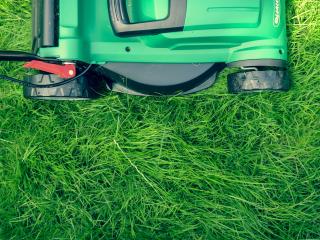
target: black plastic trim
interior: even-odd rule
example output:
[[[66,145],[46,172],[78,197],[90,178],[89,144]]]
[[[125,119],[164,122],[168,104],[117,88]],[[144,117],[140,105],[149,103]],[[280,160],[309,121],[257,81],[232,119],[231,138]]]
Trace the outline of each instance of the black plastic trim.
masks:
[[[228,67],[275,67],[286,68],[287,66],[287,61],[274,59],[262,59],[258,60],[247,60],[232,62],[227,64]]]
[[[35,54],[39,48],[46,47],[58,47],[59,31],[59,0],[33,0],[32,5],[33,3],[33,44],[32,49]]]
[[[186,16],[187,10],[187,0],[170,0],[170,6],[169,15],[166,19],[157,21],[144,22],[138,23],[130,23],[126,7],[125,0],[108,0],[109,6],[109,12],[110,18],[115,34],[119,36],[127,36],[138,35],[163,33],[177,31],[182,31],[184,27],[185,23]]]
[[[192,77],[188,77],[183,80],[176,81],[168,79],[168,74],[173,79],[175,79],[174,75],[179,73],[174,71],[175,66],[180,68],[180,72],[184,68],[187,73],[191,71],[194,74],[193,64],[151,64],[109,63],[101,66],[101,75],[112,81],[110,85],[115,83],[120,85],[127,89],[129,89],[145,95],[174,95],[186,92],[194,92],[193,89],[196,89],[207,81],[213,84],[218,74],[224,69],[225,65],[224,63],[207,63],[208,67],[206,71],[201,71]],[[147,70],[143,68],[152,68],[160,65],[163,74],[159,75],[159,71]],[[150,82],[144,81],[137,76],[143,73],[145,78],[150,78]],[[163,79],[160,81],[152,78],[156,76],[159,79]],[[125,71],[120,70],[124,68],[127,70]],[[130,69],[132,69],[133,73],[130,73]],[[180,77],[176,76],[178,80]],[[123,73],[128,71],[128,73]]]

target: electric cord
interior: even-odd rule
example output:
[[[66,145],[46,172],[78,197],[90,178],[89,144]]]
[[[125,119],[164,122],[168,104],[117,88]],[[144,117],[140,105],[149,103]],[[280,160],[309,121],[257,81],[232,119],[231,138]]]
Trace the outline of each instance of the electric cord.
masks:
[[[34,84],[27,81],[21,80],[15,78],[0,74],[0,79],[17,84],[28,87],[33,88],[54,88],[62,86],[70,83],[80,78],[86,74],[91,68],[94,65],[90,64],[85,70],[75,77],[70,79],[67,79],[58,83],[46,84]]]
[[[35,60],[43,61],[47,61],[60,62],[56,60],[58,59],[44,58],[43,58],[33,53],[26,52],[20,51],[0,51],[0,61],[18,61],[25,62]]]

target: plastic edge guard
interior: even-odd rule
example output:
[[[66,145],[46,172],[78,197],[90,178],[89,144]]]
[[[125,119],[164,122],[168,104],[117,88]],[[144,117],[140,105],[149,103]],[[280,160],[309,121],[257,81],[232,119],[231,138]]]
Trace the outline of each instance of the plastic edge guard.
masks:
[[[120,36],[124,36],[162,33],[178,31],[182,31],[184,27],[186,18],[187,10],[187,0],[170,0],[170,6],[169,15],[166,19],[162,20],[145,22],[137,23],[130,23],[127,11],[125,4],[123,0],[108,0],[109,10],[110,19],[112,24],[113,29],[116,35]]]

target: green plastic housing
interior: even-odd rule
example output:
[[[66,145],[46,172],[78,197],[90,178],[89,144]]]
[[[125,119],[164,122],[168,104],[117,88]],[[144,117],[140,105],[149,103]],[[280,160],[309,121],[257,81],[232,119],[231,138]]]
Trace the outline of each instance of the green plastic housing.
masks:
[[[188,0],[185,24],[183,31],[139,36],[121,37],[115,35],[110,20],[107,0],[59,0],[59,47],[40,48],[38,54],[42,57],[53,57],[67,61],[80,61],[91,63],[102,64],[108,62],[172,63],[211,63],[220,62],[229,63],[246,60],[261,60],[266,59],[287,60],[286,6],[285,0]],[[128,14],[133,22],[156,21],[167,17],[170,1],[166,0],[127,0],[127,6]]]

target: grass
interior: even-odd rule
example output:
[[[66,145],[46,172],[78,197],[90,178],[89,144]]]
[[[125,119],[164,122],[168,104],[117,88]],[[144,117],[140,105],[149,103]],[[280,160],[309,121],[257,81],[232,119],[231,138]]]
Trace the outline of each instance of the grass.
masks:
[[[225,76],[221,76],[220,81],[214,88],[193,96],[166,98],[144,98],[110,93],[107,97],[91,102],[52,102],[30,101],[22,98],[21,88],[4,82],[0,82],[0,239],[214,239],[320,239],[320,2],[316,0],[288,0],[288,15],[290,42],[290,67],[295,85],[289,93],[241,95],[237,96],[226,94]],[[31,23],[29,0],[2,0],[0,4],[0,49],[28,49]],[[0,63],[0,72],[22,78],[23,72],[19,64]]]

